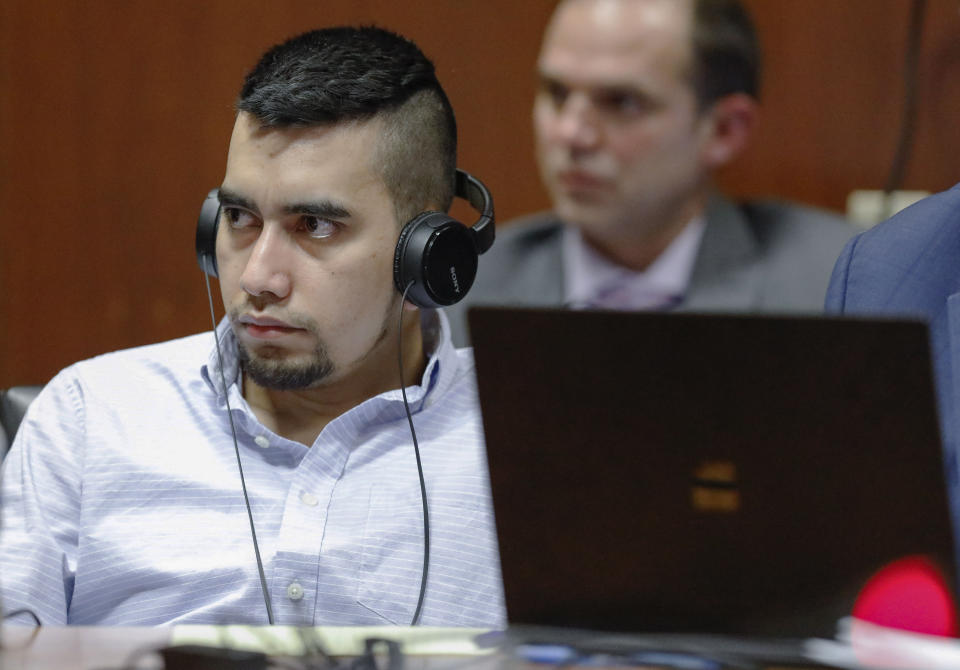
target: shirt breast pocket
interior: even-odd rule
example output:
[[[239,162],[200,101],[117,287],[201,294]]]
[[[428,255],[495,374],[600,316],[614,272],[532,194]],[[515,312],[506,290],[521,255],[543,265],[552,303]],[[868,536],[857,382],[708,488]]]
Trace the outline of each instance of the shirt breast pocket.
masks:
[[[424,550],[424,528],[421,496],[418,488],[397,493],[380,490],[372,492],[364,530],[357,603],[391,625],[411,625],[420,592]],[[456,500],[442,505],[432,501],[430,511],[430,562],[423,620],[428,623],[427,613],[434,607],[456,605],[437,601],[446,601],[451,585],[447,574],[452,552],[459,553],[464,549],[460,538],[490,532],[474,500]]]

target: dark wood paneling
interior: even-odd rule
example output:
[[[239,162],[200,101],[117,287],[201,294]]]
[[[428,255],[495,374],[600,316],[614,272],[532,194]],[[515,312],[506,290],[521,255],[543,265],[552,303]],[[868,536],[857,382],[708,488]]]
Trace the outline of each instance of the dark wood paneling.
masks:
[[[911,0],[748,0],[762,38],[766,59],[761,125],[747,154],[723,175],[722,184],[738,194],[787,196],[842,211],[848,191],[859,188],[884,188],[893,160],[901,123],[904,90],[903,73]],[[957,160],[960,138],[953,119],[960,104],[960,4],[956,0],[928,0],[918,69],[916,134],[903,188],[941,190],[960,180],[960,165]]]
[[[527,209],[539,185],[532,169],[532,147],[528,125],[533,65],[538,44],[534,39],[550,13],[548,5],[507,1],[402,3],[385,0],[325,2],[301,0],[125,1],[60,1],[6,0],[0,8],[0,132],[3,220],[0,232],[0,385],[45,380],[68,363],[105,351],[192,333],[210,326],[203,279],[193,256],[194,224],[205,191],[220,183],[233,119],[232,103],[244,74],[267,47],[310,27],[348,22],[385,25],[414,39],[434,61],[459,117],[462,165],[484,178],[497,195],[498,212],[515,215]]]
[[[66,364],[98,353],[195,332],[208,327],[206,295],[193,255],[194,220],[204,193],[221,180],[232,121],[232,101],[243,75],[265,48],[307,28],[347,22],[383,24],[413,38],[434,60],[460,119],[461,164],[483,178],[493,188],[501,221],[547,205],[533,162],[530,117],[534,61],[551,3],[545,0],[428,0],[412,3],[383,0],[274,0],[268,3],[249,0],[6,0],[0,4],[0,316],[0,386],[45,380]],[[723,185],[736,194],[780,195],[839,209],[849,189],[882,186],[893,154],[900,108],[900,72],[909,6],[907,0],[751,0],[768,54],[763,121],[749,154],[723,175]],[[906,178],[907,187],[941,189],[957,180],[960,144],[951,113],[960,106],[960,21],[955,0],[930,0],[921,68],[918,140]]]

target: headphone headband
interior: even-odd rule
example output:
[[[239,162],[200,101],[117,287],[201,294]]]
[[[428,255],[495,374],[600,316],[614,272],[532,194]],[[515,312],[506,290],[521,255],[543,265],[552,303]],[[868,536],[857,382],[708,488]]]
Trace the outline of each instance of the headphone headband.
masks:
[[[492,197],[488,189],[476,178],[465,171],[458,168],[455,172],[455,194],[459,197],[466,200],[476,211],[480,212],[480,216],[471,228],[475,236],[477,253],[482,255],[492,246],[495,237],[494,222],[494,213]]]

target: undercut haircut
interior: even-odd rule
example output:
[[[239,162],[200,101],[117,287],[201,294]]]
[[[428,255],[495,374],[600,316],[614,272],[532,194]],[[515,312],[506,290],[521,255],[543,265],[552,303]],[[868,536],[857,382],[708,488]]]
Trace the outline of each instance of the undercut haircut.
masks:
[[[693,13],[692,46],[692,84],[700,108],[705,109],[724,96],[736,93],[742,93],[759,99],[760,87],[761,57],[759,41],[752,21],[747,11],[738,0],[695,0]]]
[[[453,199],[457,150],[456,123],[452,107],[437,78],[433,64],[412,41],[389,31],[374,27],[339,27],[310,31],[270,48],[246,77],[235,107],[255,117],[264,128],[307,127],[377,120],[382,123],[380,140],[371,162],[391,196],[400,226],[427,207],[448,210]]]

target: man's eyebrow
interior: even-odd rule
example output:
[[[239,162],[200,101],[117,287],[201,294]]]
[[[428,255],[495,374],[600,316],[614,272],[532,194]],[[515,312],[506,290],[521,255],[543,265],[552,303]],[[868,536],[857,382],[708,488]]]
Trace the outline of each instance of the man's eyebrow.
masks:
[[[607,81],[598,81],[594,80],[588,81],[572,80],[560,74],[554,74],[544,71],[537,72],[538,84],[541,88],[553,88],[586,90],[593,95],[631,95],[646,98],[650,97],[645,88],[632,81],[611,80]]]
[[[536,74],[537,82],[540,87],[563,85],[563,83],[559,77],[543,71],[538,70]]]
[[[283,207],[284,214],[295,214],[313,216],[320,218],[347,219],[352,215],[345,206],[330,200],[323,199],[313,202],[294,203]],[[222,186],[219,190],[219,199],[221,206],[235,206],[259,214],[258,206],[250,199],[238,193]]]
[[[333,219],[346,219],[352,217],[350,212],[345,206],[333,201],[324,199],[313,202],[295,203],[284,207],[284,212],[288,214],[296,214]]]
[[[256,204],[251,200],[240,194],[222,186],[218,189],[218,197],[221,207],[228,206],[233,206],[242,208],[254,212],[259,212]]]

